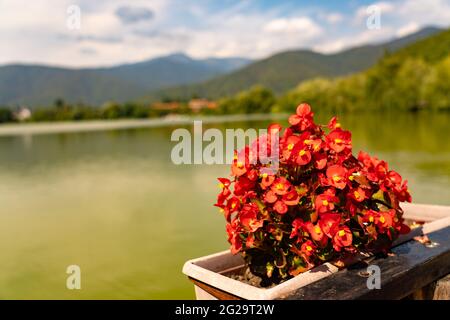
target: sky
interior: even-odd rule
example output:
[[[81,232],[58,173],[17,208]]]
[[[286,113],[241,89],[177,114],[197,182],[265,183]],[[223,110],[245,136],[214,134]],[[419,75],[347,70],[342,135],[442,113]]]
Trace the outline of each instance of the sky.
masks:
[[[429,25],[448,27],[450,23],[450,0],[406,0],[384,1],[351,0],[347,1],[299,0],[127,0],[0,0],[0,64],[17,63],[34,63],[76,67],[105,66],[140,61],[177,52],[183,52],[195,58],[216,57],[246,57],[256,59],[263,58],[275,53],[291,49],[310,49],[325,53],[332,53],[353,46],[384,41],[409,34]]]

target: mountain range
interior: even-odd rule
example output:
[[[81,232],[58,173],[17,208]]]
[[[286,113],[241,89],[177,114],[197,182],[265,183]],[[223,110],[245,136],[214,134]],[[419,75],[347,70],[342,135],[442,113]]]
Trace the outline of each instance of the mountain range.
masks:
[[[20,64],[0,66],[0,105],[7,105],[11,106],[26,105],[33,107],[52,104],[57,98],[62,98],[66,101],[74,103],[80,102],[94,105],[98,105],[111,100],[121,102],[130,100],[153,101],[169,98],[189,98],[195,96],[214,98],[233,94],[259,84],[271,89],[276,93],[281,93],[296,86],[299,82],[319,76],[332,77],[345,75],[364,70],[370,67],[386,53],[396,51],[410,44],[433,35],[442,29],[427,27],[413,34],[384,43],[367,45],[352,48],[333,54],[323,54],[308,50],[299,50],[282,52],[256,62],[245,58],[220,58],[194,59],[182,53],[178,53],[141,62],[100,68],[75,69],[40,65],[26,65]]]
[[[62,98],[66,101],[74,103],[81,102],[89,104],[98,105],[110,100],[121,102],[134,99],[156,89],[200,81],[235,70],[251,62],[248,58],[219,58],[193,59],[181,53],[174,54],[141,62],[101,68],[79,69],[74,69],[41,65],[23,65],[19,64],[0,66],[0,105],[18,105],[39,106],[52,104],[58,98]]]
[[[255,62],[233,72],[199,83],[164,89],[152,93],[142,98],[142,100],[157,100],[163,98],[175,98],[182,99],[194,96],[201,96],[211,98],[216,98],[234,94],[258,84],[268,88],[278,94],[290,89],[297,85],[302,81],[317,77],[330,77],[343,76],[367,69],[373,65],[388,52],[394,52],[408,45],[429,37],[443,30],[430,26],[412,34],[383,43],[366,45],[352,48],[333,54],[323,54],[308,50],[299,50],[283,52]]]

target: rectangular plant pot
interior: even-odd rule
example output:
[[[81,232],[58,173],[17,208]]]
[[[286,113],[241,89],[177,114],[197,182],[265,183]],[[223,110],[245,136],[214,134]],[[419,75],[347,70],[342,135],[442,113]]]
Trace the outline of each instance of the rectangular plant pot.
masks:
[[[325,263],[280,284],[270,288],[259,288],[233,279],[228,276],[246,267],[241,255],[232,255],[229,250],[187,261],[184,265],[183,272],[193,282],[197,299],[201,300],[220,299],[218,300],[237,299],[262,300],[269,300],[281,298],[288,295],[297,289],[312,283],[339,271],[339,268],[330,263]],[[421,227],[413,229],[409,234],[403,235],[394,242],[393,246],[396,246],[423,234],[427,234],[440,229],[450,226],[450,206],[443,206],[416,204],[407,204],[402,206],[404,210],[404,218],[426,222]]]

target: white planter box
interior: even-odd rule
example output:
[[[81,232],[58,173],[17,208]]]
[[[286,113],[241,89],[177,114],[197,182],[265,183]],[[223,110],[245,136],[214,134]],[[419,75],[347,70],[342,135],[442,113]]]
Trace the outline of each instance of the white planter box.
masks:
[[[319,280],[332,274],[340,270],[330,263],[325,263],[280,284],[270,288],[260,288],[232,279],[226,275],[245,267],[244,262],[240,255],[232,255],[229,250],[187,261],[184,265],[183,273],[189,277],[194,283],[196,296],[198,300],[212,299],[238,299],[261,300],[269,300],[283,297],[299,288]],[[427,234],[445,227],[450,226],[450,207],[432,205],[408,204],[402,206],[404,210],[404,217],[408,219],[421,220],[426,222],[422,227],[414,229],[409,234],[401,236],[398,240],[394,242],[394,246],[398,245],[411,239],[416,236],[423,234]]]

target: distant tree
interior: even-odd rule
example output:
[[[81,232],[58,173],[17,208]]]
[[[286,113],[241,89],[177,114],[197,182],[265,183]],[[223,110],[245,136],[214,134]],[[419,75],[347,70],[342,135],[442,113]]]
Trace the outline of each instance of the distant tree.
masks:
[[[176,100],[172,97],[168,96],[164,96],[165,97],[162,97],[161,101],[164,103],[168,103],[173,102]]]
[[[37,122],[42,121],[55,121],[57,120],[56,113],[56,109],[54,108],[38,108],[33,111],[31,118],[31,121]]]
[[[364,108],[366,79],[365,74],[356,74],[356,75],[335,79],[332,84],[330,90],[323,92],[326,102],[324,106],[327,106],[334,113],[342,111],[352,111]]]
[[[116,103],[112,102],[108,102],[110,103],[106,103],[102,108],[102,118],[109,119],[117,119],[123,117],[122,109],[120,105]]]
[[[150,108],[151,107],[138,104],[139,105],[135,105],[132,115],[133,118],[147,118],[151,116],[150,113]]]
[[[237,109],[236,104],[237,106],[236,99],[233,97],[224,97],[218,101],[218,113],[222,114],[226,114],[237,113]]]
[[[13,113],[10,108],[4,107],[0,107],[0,123],[14,122],[14,117]]]
[[[241,93],[237,95],[236,100],[236,108],[238,112],[245,113],[266,113],[270,112],[272,107],[275,103],[275,97],[271,90],[268,89],[261,86],[255,86],[249,90]]]
[[[55,98],[54,105],[55,107],[59,109],[59,108],[63,108],[64,107],[66,103],[65,102],[62,98],[57,98],[56,100]]]
[[[306,101],[317,108],[327,108],[329,105],[327,96],[331,93],[330,91],[333,86],[333,81],[323,78],[317,78],[311,80],[305,81],[300,84],[294,89],[290,91],[284,95],[280,97],[278,101],[279,109],[288,112],[292,112],[295,107],[299,104]]]
[[[396,92],[396,95],[392,97],[391,105],[398,109],[408,110],[417,109],[422,106],[421,93],[424,81],[428,76],[431,71],[431,67],[422,60],[420,59],[406,59],[401,65],[395,78],[395,84],[394,88]]]
[[[402,62],[401,60],[392,56],[388,56],[387,58],[383,59],[366,73],[367,78],[366,83],[366,102],[368,108],[377,109],[385,108],[388,109],[395,109],[391,102],[395,101],[396,91],[395,87],[396,83],[396,76],[401,66]]]
[[[421,97],[426,106],[431,109],[444,110],[450,110],[450,54],[448,57],[439,63],[434,66],[428,75],[424,80],[422,89],[421,93]]]

